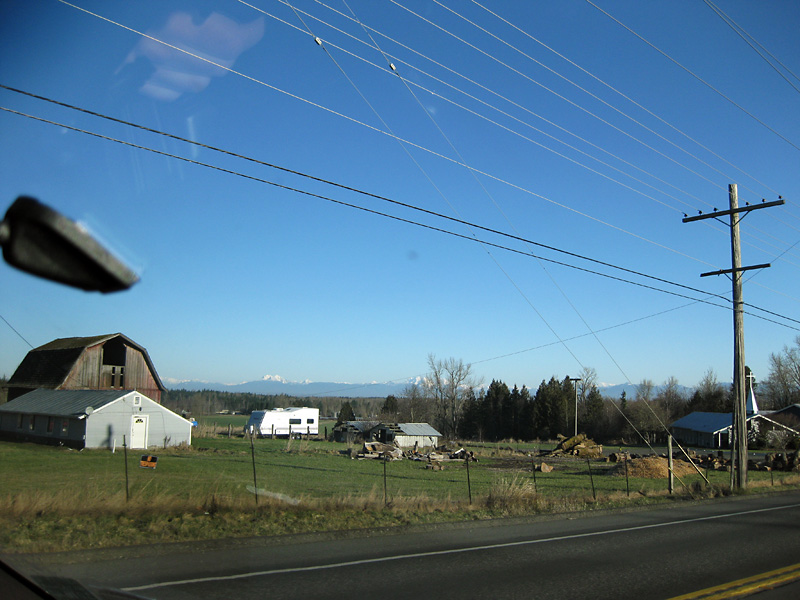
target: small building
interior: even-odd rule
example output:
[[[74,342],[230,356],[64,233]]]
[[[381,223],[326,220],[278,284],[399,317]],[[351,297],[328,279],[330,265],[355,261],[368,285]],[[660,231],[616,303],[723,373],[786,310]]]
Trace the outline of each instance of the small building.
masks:
[[[0,439],[69,446],[75,448],[121,448],[123,444],[132,449],[174,446],[191,443],[191,422],[174,413],[140,392],[133,390],[66,390],[36,389],[0,406]]]
[[[435,447],[439,445],[441,434],[427,423],[403,423],[385,424],[381,423],[372,429],[370,432],[372,439],[381,443],[394,444],[401,448],[412,448]]]
[[[160,404],[162,393],[165,389],[145,348],[120,333],[87,337],[59,338],[29,351],[7,383],[9,401],[19,397],[35,389],[70,390],[136,390]]]
[[[252,411],[244,431],[254,433],[259,436],[282,437],[290,437],[294,435],[318,435],[319,429],[319,409],[307,407],[290,407],[286,408],[276,408],[272,410]]]
[[[680,444],[709,448],[723,448],[730,447],[733,413],[693,412],[671,424],[670,428],[673,436]],[[753,438],[760,433],[772,430],[783,430],[795,435],[800,435],[796,430],[775,420],[775,416],[782,411],[759,411],[758,404],[751,385],[746,401],[746,427],[748,438]],[[787,411],[787,416],[792,413]]]
[[[362,442],[371,441],[370,432],[376,425],[376,421],[346,421],[335,425],[333,429],[333,438],[334,442],[347,443]]]

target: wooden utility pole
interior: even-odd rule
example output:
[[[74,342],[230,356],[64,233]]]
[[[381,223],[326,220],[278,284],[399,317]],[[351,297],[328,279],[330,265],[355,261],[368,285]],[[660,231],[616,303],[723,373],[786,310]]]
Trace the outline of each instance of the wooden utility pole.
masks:
[[[729,210],[710,213],[684,218],[683,223],[729,215],[731,232],[731,246],[732,268],[728,270],[723,270],[701,274],[701,277],[724,274],[731,274],[734,330],[733,417],[731,436],[736,451],[732,452],[735,463],[735,472],[734,485],[741,490],[747,488],[747,434],[745,364],[743,310],[742,273],[749,270],[771,267],[769,263],[745,267],[741,267],[741,250],[739,232],[739,223],[750,211],[785,204],[780,196],[778,201],[768,203],[762,200],[762,204],[739,207],[737,184],[729,184]]]

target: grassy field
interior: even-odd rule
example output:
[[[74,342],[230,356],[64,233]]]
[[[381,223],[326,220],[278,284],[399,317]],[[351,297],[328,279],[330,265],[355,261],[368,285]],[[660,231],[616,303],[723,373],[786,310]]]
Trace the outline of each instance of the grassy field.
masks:
[[[254,440],[253,447],[240,433],[246,417],[217,415],[199,421],[209,437],[195,437],[190,448],[153,450],[159,458],[155,470],[139,467],[141,451],[127,453],[127,471],[124,451],[83,450],[0,442],[3,484],[0,493],[0,546],[7,551],[34,551],[246,535],[261,535],[482,518],[667,501],[665,478],[630,478],[608,475],[611,463],[563,458],[547,462],[556,468],[550,473],[533,473],[532,466],[541,460],[527,455],[545,444],[488,444],[465,446],[480,458],[467,469],[463,462],[447,462],[443,471],[427,470],[425,462],[411,461],[354,460],[342,453],[348,446],[321,440]],[[710,489],[696,473],[682,478],[691,495],[720,495],[730,479],[727,472],[710,472]],[[785,485],[791,481],[784,475],[750,472],[752,484]],[[227,437],[228,424],[236,434]]]

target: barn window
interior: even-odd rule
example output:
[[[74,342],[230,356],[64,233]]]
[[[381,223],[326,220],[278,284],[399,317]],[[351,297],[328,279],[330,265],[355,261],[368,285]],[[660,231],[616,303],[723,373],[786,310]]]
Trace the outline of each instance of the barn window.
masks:
[[[291,418],[289,421],[290,425],[293,424],[300,424],[302,423],[302,419],[296,418]]]
[[[48,416],[47,429],[47,433],[53,433],[55,424],[55,418],[51,416],[49,418]]]
[[[22,429],[23,428],[24,416],[21,412],[20,414],[18,414],[17,424],[17,428],[20,429]]]
[[[141,403],[141,397],[139,396],[134,396],[134,398],[133,402],[134,406],[139,406]]]
[[[64,436],[68,433],[69,421],[68,419],[62,419],[61,426],[61,432]]]
[[[28,429],[32,432],[35,428],[35,415],[31,415],[29,416],[28,425]]]

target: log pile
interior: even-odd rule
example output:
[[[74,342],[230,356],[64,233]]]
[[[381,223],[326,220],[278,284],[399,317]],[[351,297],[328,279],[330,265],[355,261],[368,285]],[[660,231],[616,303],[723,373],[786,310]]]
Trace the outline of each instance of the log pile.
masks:
[[[559,444],[555,449],[545,454],[552,456],[564,456],[568,455],[575,456],[582,458],[600,458],[602,455],[603,447],[592,440],[584,434],[580,434],[567,438],[559,435]]]

